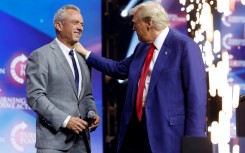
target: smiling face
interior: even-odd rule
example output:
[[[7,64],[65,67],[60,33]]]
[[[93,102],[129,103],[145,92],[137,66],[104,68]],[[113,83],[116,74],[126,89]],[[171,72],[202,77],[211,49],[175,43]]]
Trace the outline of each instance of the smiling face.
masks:
[[[83,31],[84,22],[82,17],[80,13],[79,12],[75,10],[70,9],[66,11],[66,17],[61,21],[56,21],[55,26],[58,32],[57,33],[57,38],[63,43],[70,48],[74,48],[74,45],[79,41]]]

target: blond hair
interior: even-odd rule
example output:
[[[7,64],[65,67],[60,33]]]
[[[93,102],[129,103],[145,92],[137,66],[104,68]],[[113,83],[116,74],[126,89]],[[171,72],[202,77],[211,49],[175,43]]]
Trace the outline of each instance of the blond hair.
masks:
[[[136,6],[129,11],[130,16],[131,15],[135,15],[136,12],[139,12],[140,17],[142,21],[146,22],[150,20],[152,21],[155,26],[157,30],[164,29],[168,26],[169,26],[169,20],[167,12],[165,10],[159,2],[149,1],[142,3]]]

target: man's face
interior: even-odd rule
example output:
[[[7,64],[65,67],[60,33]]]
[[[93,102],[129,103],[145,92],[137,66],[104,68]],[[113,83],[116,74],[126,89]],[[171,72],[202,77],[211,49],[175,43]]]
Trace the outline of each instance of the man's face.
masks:
[[[147,28],[148,30],[147,23],[142,21],[140,18],[139,12],[136,12],[134,15],[133,20],[132,18],[133,26],[133,30],[136,31],[139,41],[146,42],[148,42],[149,36],[148,37],[149,33],[149,29],[148,31]]]
[[[62,39],[66,44],[73,45],[79,41],[83,31],[84,22],[82,17],[80,13],[74,10],[70,9],[71,10],[67,10],[67,15],[66,19],[62,22],[61,35]]]

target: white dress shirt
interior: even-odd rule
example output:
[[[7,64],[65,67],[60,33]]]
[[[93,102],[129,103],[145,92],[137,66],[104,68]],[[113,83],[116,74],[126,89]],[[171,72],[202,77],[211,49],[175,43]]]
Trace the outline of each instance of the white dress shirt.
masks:
[[[74,79],[75,81],[75,74],[73,65],[71,57],[69,54],[69,53],[71,49],[66,46],[56,38],[55,39],[62,51],[69,64],[70,67],[73,73]],[[74,57],[77,65],[79,76],[79,80],[78,93],[78,97],[79,97],[81,89],[82,80],[82,76],[80,66],[76,55],[74,52]],[[66,127],[70,118],[71,118],[70,114],[65,120],[62,126],[62,127]],[[74,48],[73,51],[75,52]]]

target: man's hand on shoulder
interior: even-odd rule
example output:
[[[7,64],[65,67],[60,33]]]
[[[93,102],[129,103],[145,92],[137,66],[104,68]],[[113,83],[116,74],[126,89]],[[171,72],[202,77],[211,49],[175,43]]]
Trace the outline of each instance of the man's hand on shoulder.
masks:
[[[81,55],[84,57],[86,57],[86,55],[90,52],[84,48],[81,44],[80,42],[77,42],[75,46],[75,51],[76,51]]]

